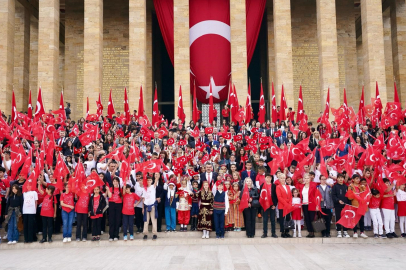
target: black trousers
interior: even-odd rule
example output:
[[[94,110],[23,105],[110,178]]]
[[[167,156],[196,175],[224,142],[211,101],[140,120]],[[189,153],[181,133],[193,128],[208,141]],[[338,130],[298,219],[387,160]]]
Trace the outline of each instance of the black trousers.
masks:
[[[162,220],[165,214],[165,205],[164,201],[160,201],[162,202],[158,203],[158,207],[157,208],[158,212],[157,227],[157,231],[160,232],[161,230]]]
[[[119,203],[109,202],[109,237],[112,238],[119,238],[119,228],[121,223],[122,217],[122,203]],[[100,225],[100,231],[101,229],[101,223]]]
[[[35,218],[36,218],[36,233],[41,232],[42,232],[43,227],[42,222],[42,216],[40,215],[41,211],[41,207],[37,206],[37,210]]]
[[[361,233],[364,232],[364,216],[361,216],[361,217],[358,224],[359,224],[359,228]],[[356,225],[353,230],[355,234],[356,232],[357,234],[358,229],[358,225]]]
[[[42,220],[43,228],[42,232],[43,234],[43,239],[48,240],[51,240],[52,238],[53,231],[54,219],[53,217],[46,217],[42,216]],[[48,239],[47,238],[48,236]]]
[[[246,231],[246,236],[255,236],[255,227],[257,211],[259,211],[255,208],[249,207],[245,209],[244,208],[243,214],[245,217],[245,221],[246,221],[245,225]]]
[[[27,242],[32,242],[37,240],[36,233],[36,227],[35,223],[36,218],[36,214],[24,214],[23,216],[24,234],[24,241]]]
[[[60,207],[60,194],[58,194],[57,196],[56,194],[57,201],[57,205],[56,218],[54,220],[54,225],[53,230],[54,228],[54,233],[61,233],[61,227],[63,223],[62,220],[62,216],[61,211],[62,211]]]
[[[289,233],[289,230],[284,228],[284,224],[285,220],[287,221],[291,220],[291,215],[289,214],[284,217],[283,216],[283,209],[279,209],[279,219],[280,231],[282,234],[287,233]]]
[[[343,209],[345,205],[335,206],[335,212],[336,222],[337,231],[340,232],[341,232],[341,229],[343,229],[343,231],[347,231],[349,229],[347,228],[346,228],[340,224],[337,223],[341,218],[341,212]]]
[[[101,223],[102,219],[100,216],[99,218],[93,219],[92,220],[92,236],[100,236],[101,234]]]
[[[308,205],[302,205],[302,207],[304,219],[306,226],[308,232],[310,233],[314,232],[314,230],[312,226],[312,221],[314,221],[316,211],[309,211],[308,209]]]
[[[264,211],[263,214],[263,232],[266,236],[268,232],[268,217],[269,217],[271,224],[271,233],[274,234],[275,234],[275,216],[276,212],[275,209],[271,209],[271,207]]]
[[[135,224],[138,230],[143,230],[144,223],[142,211],[142,208],[136,207],[135,208]]]
[[[0,224],[2,224],[4,222],[5,218],[4,218],[6,211],[6,206],[7,202],[4,196],[3,198],[2,196],[1,201],[1,209]]]
[[[332,214],[331,209],[322,208],[322,212],[327,215],[321,215],[325,222],[326,230],[323,230],[321,234],[330,235],[331,224]]]
[[[76,231],[76,238],[79,239],[85,239],[87,238],[88,224],[88,214],[80,213],[76,213],[77,226]]]

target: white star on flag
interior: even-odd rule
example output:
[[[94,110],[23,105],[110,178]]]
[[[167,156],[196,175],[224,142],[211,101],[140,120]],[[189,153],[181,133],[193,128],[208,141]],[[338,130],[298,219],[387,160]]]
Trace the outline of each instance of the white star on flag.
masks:
[[[219,94],[218,94],[221,90],[225,88],[225,84],[224,86],[216,86],[215,82],[214,81],[213,77],[211,77],[210,82],[211,83],[207,86],[199,86],[199,88],[200,88],[206,92],[206,99],[209,99],[210,95],[210,84],[212,85],[212,89],[213,97],[219,99],[220,99]]]

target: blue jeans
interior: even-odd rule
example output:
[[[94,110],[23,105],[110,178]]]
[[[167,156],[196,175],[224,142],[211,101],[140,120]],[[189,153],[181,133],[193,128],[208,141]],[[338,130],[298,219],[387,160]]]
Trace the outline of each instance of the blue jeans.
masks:
[[[165,216],[166,226],[167,230],[175,230],[176,228],[176,208],[169,207],[165,207]]]
[[[214,224],[216,232],[216,236],[220,237],[224,237],[225,215],[225,210],[217,210],[215,209],[213,210]]]
[[[17,217],[15,211],[13,211],[9,220],[8,224],[8,228],[7,237],[9,241],[18,241],[19,237],[19,233],[17,227]]]
[[[123,214],[122,216],[123,216],[122,222],[123,234],[125,236],[127,236],[127,231],[128,229],[131,237],[133,234],[134,219],[134,215],[127,215]]]
[[[69,213],[64,210],[62,210],[63,231],[63,238],[71,238],[72,236],[72,227],[74,216],[74,210],[73,210],[70,212]]]

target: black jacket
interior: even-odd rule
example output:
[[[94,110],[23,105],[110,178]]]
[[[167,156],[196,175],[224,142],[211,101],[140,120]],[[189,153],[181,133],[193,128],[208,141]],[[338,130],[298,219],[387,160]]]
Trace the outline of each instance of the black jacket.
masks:
[[[344,184],[341,185],[337,183],[332,188],[332,197],[334,205],[334,207],[343,207],[345,206],[339,203],[340,200],[344,202],[345,204],[349,204],[349,200],[348,199],[345,195],[348,189],[348,186]]]
[[[258,190],[254,185],[250,190],[249,188],[249,197],[253,199],[251,200],[257,200],[259,199],[259,195]],[[243,192],[241,192],[240,195],[240,199],[242,198]]]
[[[92,194],[89,201],[89,208],[90,216],[94,216],[98,214],[103,214],[104,211],[106,206],[106,201],[105,197],[101,194],[99,196],[99,205],[96,211],[96,214],[94,211],[94,194]]]
[[[278,203],[278,201],[276,191],[276,185],[272,183],[271,192],[272,192],[271,196],[273,205],[274,206],[276,207]],[[263,183],[260,187],[260,194],[261,194],[263,187],[264,184]]]
[[[20,211],[22,212],[23,202],[23,196],[18,196],[14,194],[13,195],[9,195],[11,196],[7,199],[6,208],[6,209],[5,213],[7,214],[9,207],[20,207]]]

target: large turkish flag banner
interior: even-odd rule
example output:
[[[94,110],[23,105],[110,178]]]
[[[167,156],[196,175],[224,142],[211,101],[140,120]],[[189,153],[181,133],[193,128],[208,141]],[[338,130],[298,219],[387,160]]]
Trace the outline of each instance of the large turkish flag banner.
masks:
[[[215,104],[227,100],[228,86],[231,74],[231,56],[230,33],[230,8],[229,0],[205,0],[203,1],[190,1],[189,11],[190,57],[191,81],[191,85],[196,84],[196,95],[198,100],[203,103],[209,103],[210,89],[210,83],[212,84],[213,100]]]

